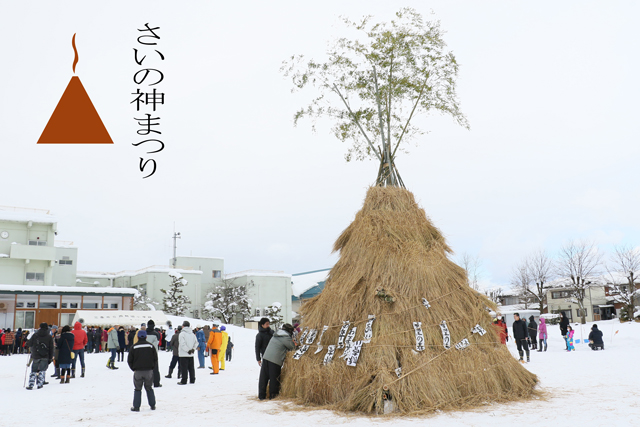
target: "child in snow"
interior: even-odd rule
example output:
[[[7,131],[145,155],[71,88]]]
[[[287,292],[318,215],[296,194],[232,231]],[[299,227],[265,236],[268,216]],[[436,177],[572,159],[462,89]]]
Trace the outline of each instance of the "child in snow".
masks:
[[[575,351],[574,343],[573,339],[574,333],[574,331],[571,326],[568,326],[567,337],[566,339],[567,343],[567,351]]]
[[[544,345],[544,351],[548,350],[547,349],[547,329],[546,322],[544,318],[540,318],[540,323],[538,328],[539,332],[539,341],[540,345],[538,350],[536,351],[541,352],[543,351],[543,343]]]

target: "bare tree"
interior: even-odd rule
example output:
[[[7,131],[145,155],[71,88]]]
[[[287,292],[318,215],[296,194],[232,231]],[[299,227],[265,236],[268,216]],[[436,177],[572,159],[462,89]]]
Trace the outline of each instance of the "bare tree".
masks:
[[[471,288],[478,291],[480,286],[479,283],[481,276],[480,270],[482,263],[478,255],[474,257],[466,252],[462,254],[460,261],[460,266],[466,271],[468,283]]]
[[[524,260],[515,267],[512,273],[511,280],[511,285],[518,295],[524,299],[525,309],[528,309],[528,306],[530,298],[530,294],[532,294],[531,287],[532,279],[530,275],[529,267],[526,260]]]
[[[493,302],[497,304],[500,303],[502,297],[504,292],[502,287],[493,287],[485,290],[485,293],[489,299]]]
[[[528,274],[532,282],[535,286],[534,290],[527,289],[530,294],[534,297],[534,301],[538,301],[540,313],[542,314],[546,305],[547,282],[553,279],[554,274],[553,261],[544,250],[540,250],[528,256],[526,263],[528,270]]]
[[[615,291],[615,300],[624,304],[626,317],[631,321],[634,317],[636,299],[640,297],[637,294],[638,282],[640,279],[640,249],[632,247],[628,245],[616,246],[607,267],[608,272]]]
[[[561,248],[558,260],[557,259],[556,270],[559,277],[565,281],[566,286],[570,288],[571,302],[578,304],[580,311],[581,323],[586,324],[586,314],[584,304],[585,295],[587,290],[594,284],[596,277],[599,273],[602,256],[598,251],[597,245],[594,242],[584,241],[577,242],[571,241]]]

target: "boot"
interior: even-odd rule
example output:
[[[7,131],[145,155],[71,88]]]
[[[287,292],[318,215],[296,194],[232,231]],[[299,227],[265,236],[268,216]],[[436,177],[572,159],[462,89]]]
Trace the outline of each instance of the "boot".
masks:
[[[71,371],[71,378],[75,379],[75,371],[77,370],[73,369]]]
[[[547,343],[545,343],[544,348],[545,353],[547,350]]]
[[[61,375],[60,378],[60,384],[64,384],[65,383],[65,379],[64,376]]]
[[[52,377],[56,377],[57,379],[60,375],[60,371],[59,367],[56,367],[54,371],[54,375],[53,373]]]
[[[172,374],[173,370],[171,369],[170,368],[168,375],[164,377],[167,378],[172,378]]]
[[[33,372],[31,372],[29,376],[29,384],[27,388],[28,390],[32,390],[37,378],[37,373]]]
[[[111,369],[111,359],[108,359],[106,366],[107,368]]]
[[[527,363],[530,362],[530,354],[528,350],[526,353],[527,359]]]
[[[114,362],[112,360],[111,365],[111,369],[114,370],[119,369],[119,368],[115,366]]]
[[[85,376],[85,367],[82,367],[81,374],[81,378],[84,378]]]
[[[68,373],[66,376],[65,383],[69,383],[70,381],[70,377]]]
[[[519,352],[519,361],[523,362],[523,351],[519,351],[518,354]]]

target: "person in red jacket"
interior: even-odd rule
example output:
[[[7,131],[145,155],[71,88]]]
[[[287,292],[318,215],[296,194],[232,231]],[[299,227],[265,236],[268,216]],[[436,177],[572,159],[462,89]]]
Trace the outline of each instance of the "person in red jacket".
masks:
[[[508,340],[508,334],[506,325],[503,321],[500,315],[497,319],[494,319],[493,325],[500,338],[502,344],[506,344]]]
[[[73,351],[76,355],[72,360],[71,378],[75,378],[76,366],[76,361],[80,358],[81,368],[82,368],[81,377],[85,378],[85,363],[84,358],[85,348],[88,342],[88,338],[86,332],[82,329],[82,325],[77,321],[74,325],[74,329],[72,332],[74,336],[74,340]]]

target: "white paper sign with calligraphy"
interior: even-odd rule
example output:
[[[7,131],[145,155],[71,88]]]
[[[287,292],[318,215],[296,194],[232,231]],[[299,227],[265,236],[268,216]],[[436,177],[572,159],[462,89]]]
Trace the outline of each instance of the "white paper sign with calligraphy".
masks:
[[[329,364],[332,360],[336,349],[336,346],[334,345],[329,345],[328,348],[327,354],[325,355],[323,363],[325,365]]]
[[[301,344],[304,340],[306,336],[309,331],[309,329],[307,328],[305,328],[300,337],[300,342]]]
[[[306,352],[309,348],[311,346],[307,345],[304,345],[296,351],[293,357],[294,360],[299,360]]]
[[[316,337],[318,331],[315,329],[311,329],[307,337],[306,344],[312,344]]]
[[[339,357],[342,358],[347,358],[350,353],[351,348],[353,343],[353,339],[355,338],[357,328],[355,325],[349,332],[345,340],[345,349],[342,356]]]
[[[339,332],[338,343],[337,348],[340,349],[344,348],[344,343],[350,323],[349,321],[343,321],[343,325],[340,330]]]
[[[443,337],[443,346],[444,344],[445,349],[449,349],[451,346],[451,339],[449,330],[447,326],[446,321],[443,320],[440,325]]]
[[[477,333],[481,336],[483,336],[486,332],[478,323],[472,330],[473,333]]]
[[[424,308],[428,309],[430,308],[430,304],[429,303],[426,299],[427,298],[422,298],[422,304],[426,307]]]
[[[470,342],[465,338],[460,342],[455,345],[455,348],[459,350],[461,350],[469,346],[470,344]]]
[[[319,339],[318,337],[317,349],[314,354],[316,354],[322,351],[323,350],[323,346],[321,345],[321,341],[324,334],[328,329],[328,327],[329,326],[325,325],[322,330]]]
[[[354,341],[350,346],[350,351],[348,356],[346,359],[347,366],[355,367],[360,356],[363,343],[363,341]]]
[[[421,322],[413,322],[414,332],[415,330],[416,347],[416,351],[424,351],[425,349],[425,343],[423,333],[421,327]]]
[[[369,319],[366,324],[365,327],[363,343],[370,343],[372,338],[372,324],[375,319],[375,315],[369,315],[368,317]]]
[[[403,368],[399,367],[395,369],[395,372],[398,378],[400,378],[402,373],[402,369]]]

